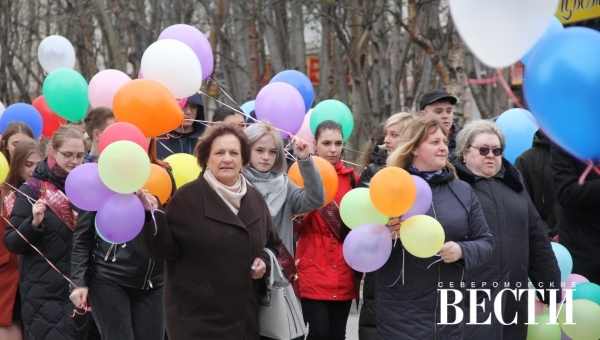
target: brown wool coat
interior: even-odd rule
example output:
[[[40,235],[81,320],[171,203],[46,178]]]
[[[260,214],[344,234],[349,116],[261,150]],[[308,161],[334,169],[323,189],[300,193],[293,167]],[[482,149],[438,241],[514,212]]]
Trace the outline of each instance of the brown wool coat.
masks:
[[[166,216],[156,212],[158,230],[156,236],[152,219],[148,219],[142,231],[143,248],[151,258],[165,261],[164,309],[168,336],[172,340],[203,339],[234,340],[259,338],[258,313],[258,296],[266,291],[266,278],[270,268],[263,279],[253,280],[251,276],[251,264],[256,257],[262,257],[269,268],[268,256],[262,249],[268,247],[277,255],[281,241],[276,232],[265,200],[257,190],[248,185],[246,195],[242,198],[239,213],[235,215],[201,175],[198,179],[178,189],[166,207]]]

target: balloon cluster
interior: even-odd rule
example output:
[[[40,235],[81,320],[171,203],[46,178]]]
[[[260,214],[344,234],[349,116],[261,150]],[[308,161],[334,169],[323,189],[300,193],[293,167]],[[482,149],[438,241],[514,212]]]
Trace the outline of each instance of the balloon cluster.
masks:
[[[557,308],[561,308],[558,314],[558,324],[552,324],[550,318],[548,309],[541,302],[536,301],[535,311],[536,317],[536,324],[529,324],[527,338],[528,340],[568,339],[580,340],[589,339],[596,339],[600,338],[600,325],[597,320],[600,318],[600,286],[591,282],[581,275],[572,273],[573,261],[569,252],[565,247],[558,243],[551,243],[551,244],[560,269],[562,285],[563,289],[569,289],[572,290],[572,306],[565,306],[566,302],[559,301]],[[572,310],[572,323],[567,318],[567,309]],[[563,300],[566,293],[563,291]]]
[[[375,271],[385,264],[391,254],[392,246],[392,237],[389,229],[385,226],[391,218],[396,218],[402,223],[398,234],[405,249],[414,256],[424,258],[431,257],[441,250],[445,237],[444,230],[437,220],[424,214],[430,209],[432,201],[432,192],[427,182],[418,176],[411,175],[403,169],[396,167],[388,167],[379,171],[372,179],[369,184],[369,188],[357,188],[350,191],[343,197],[340,206],[340,214],[343,221],[351,230],[343,245],[343,253],[348,264],[357,271],[366,272]]]

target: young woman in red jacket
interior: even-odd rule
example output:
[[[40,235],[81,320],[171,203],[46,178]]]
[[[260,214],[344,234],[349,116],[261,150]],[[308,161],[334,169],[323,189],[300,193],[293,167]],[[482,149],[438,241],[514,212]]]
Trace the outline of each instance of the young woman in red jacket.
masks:
[[[346,168],[340,159],[343,146],[343,136],[341,124],[331,121],[325,121],[317,126],[315,133],[315,153],[328,161],[335,167],[339,182],[338,190],[332,202],[326,206],[311,212],[306,216],[300,228],[296,254],[296,260],[299,279],[300,293],[305,320],[309,325],[309,333],[306,340],[325,339],[345,339],[346,324],[353,299],[357,298],[356,288],[354,280],[354,272],[345,261],[342,251],[342,242],[349,229],[339,219],[339,204],[343,196],[358,183],[358,176],[352,168]]]

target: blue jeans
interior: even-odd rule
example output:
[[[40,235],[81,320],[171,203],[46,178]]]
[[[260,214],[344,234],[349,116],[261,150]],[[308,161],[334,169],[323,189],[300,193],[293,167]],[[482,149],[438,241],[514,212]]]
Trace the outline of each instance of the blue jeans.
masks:
[[[101,279],[90,277],[88,300],[92,309],[92,314],[100,332],[103,340],[164,340],[165,328],[163,312],[163,287],[146,290],[121,286]]]

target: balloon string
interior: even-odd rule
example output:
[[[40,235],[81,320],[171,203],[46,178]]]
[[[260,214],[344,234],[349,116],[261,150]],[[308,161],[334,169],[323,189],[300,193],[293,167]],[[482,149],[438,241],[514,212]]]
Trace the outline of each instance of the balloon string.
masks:
[[[239,107],[240,105],[225,91],[220,87],[216,81],[215,81],[210,77],[207,79],[212,82],[218,87],[221,92],[227,96],[233,103]]]
[[[594,165],[592,161],[588,161],[587,163],[588,163],[586,168],[583,172],[579,178],[578,183],[579,185],[583,185],[585,181],[585,179],[593,168],[594,168]]]
[[[390,285],[386,286],[389,287],[391,287],[397,284],[401,277],[402,279],[402,285],[404,285],[404,273],[405,261],[404,263],[405,257],[405,250],[406,249],[402,248],[403,253],[402,268],[402,269],[398,277],[395,282]]]
[[[493,83],[499,80],[498,76],[494,76],[494,77],[478,79],[468,79],[469,84],[488,84]]]
[[[441,261],[443,260],[441,259],[439,259],[430,264],[427,268],[428,269],[436,263],[440,262]],[[436,256],[440,256],[438,255],[436,254]]]
[[[4,184],[8,186],[14,190],[20,193],[27,198],[28,202],[33,206],[36,202],[36,200],[35,200],[18,189],[13,186],[7,182],[4,182]]]
[[[498,79],[502,85],[505,91],[508,95],[509,97],[518,108],[524,108],[520,102],[510,88],[507,83],[502,73],[502,69],[498,69],[497,72]]]
[[[153,220],[155,232],[154,231],[154,236],[157,235],[157,224],[155,216],[155,212],[157,211],[162,213],[166,215],[162,210],[156,209],[155,209],[153,205],[150,201],[146,195],[143,196],[150,207],[150,212]]]

